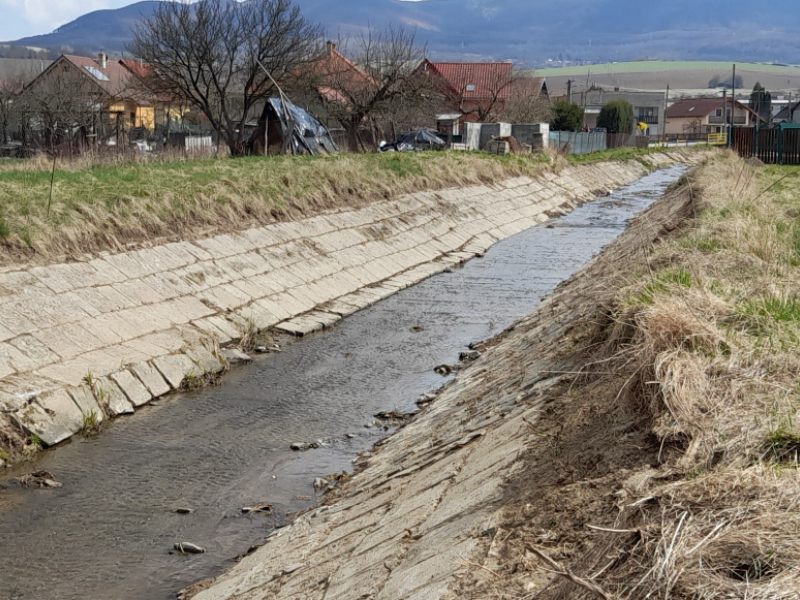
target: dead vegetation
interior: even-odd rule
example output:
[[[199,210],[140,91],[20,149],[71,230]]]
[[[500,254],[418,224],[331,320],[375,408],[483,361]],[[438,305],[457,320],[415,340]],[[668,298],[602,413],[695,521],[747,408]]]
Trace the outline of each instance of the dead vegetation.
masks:
[[[698,214],[648,253],[647,259],[628,271],[627,283],[588,320],[569,350],[582,375],[552,392],[536,429],[525,470],[507,490],[503,544],[492,548],[485,566],[500,574],[503,583],[489,579],[463,586],[462,596],[554,600],[601,598],[695,600],[800,598],[800,479],[797,472],[800,455],[800,387],[797,376],[800,371],[800,270],[800,169],[789,167],[755,169],[730,154],[691,174],[680,191]]]

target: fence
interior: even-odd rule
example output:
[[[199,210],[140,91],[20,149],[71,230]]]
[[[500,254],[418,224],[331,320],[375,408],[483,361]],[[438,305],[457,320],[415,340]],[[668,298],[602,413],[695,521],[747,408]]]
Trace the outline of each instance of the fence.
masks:
[[[557,148],[559,152],[567,154],[586,154],[607,149],[607,134],[604,132],[578,132],[550,131],[549,136],[550,146]]]
[[[782,127],[771,129],[761,129],[757,131],[752,127],[734,127],[732,132],[731,141],[733,149],[742,157],[756,157],[767,164],[800,165],[800,128],[794,127]]]

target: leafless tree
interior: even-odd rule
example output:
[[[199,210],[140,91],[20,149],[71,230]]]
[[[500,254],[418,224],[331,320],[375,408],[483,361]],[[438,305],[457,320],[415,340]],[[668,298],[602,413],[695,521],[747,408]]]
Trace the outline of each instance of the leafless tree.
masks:
[[[46,148],[52,150],[61,145],[69,145],[71,151],[79,151],[91,143],[90,135],[95,135],[100,124],[103,103],[106,99],[102,91],[85,76],[72,70],[55,67],[50,76],[39,78],[23,90],[18,108],[26,128],[43,135],[43,142]]]
[[[512,78],[510,95],[504,102],[499,114],[500,120],[511,123],[549,123],[553,117],[552,107],[549,97],[542,92],[542,80],[531,76],[515,74]]]
[[[13,129],[21,129],[22,109],[22,104],[20,96],[25,84],[24,78],[19,77],[14,77],[0,80],[0,143],[7,144],[10,140]]]
[[[131,52],[152,68],[151,88],[178,98],[183,98],[199,108],[234,156],[247,153],[245,125],[256,106],[275,91],[269,75],[261,68],[262,64],[276,81],[294,72],[319,50],[320,29],[306,20],[291,0],[250,0],[241,3],[228,0],[205,0],[196,4],[170,0],[159,3],[152,17],[135,26]]]
[[[350,149],[356,151],[365,149],[364,130],[370,131],[375,138],[381,132],[392,132],[396,128],[431,121],[437,102],[436,93],[427,80],[415,73],[415,69],[425,56],[425,47],[417,44],[415,33],[402,28],[391,27],[380,31],[371,29],[359,38],[340,45],[342,54],[336,50],[336,45],[329,44],[328,53],[309,64],[303,71],[305,75],[298,80],[312,93],[313,98],[305,98],[304,103],[328,123],[335,121],[345,129]]]

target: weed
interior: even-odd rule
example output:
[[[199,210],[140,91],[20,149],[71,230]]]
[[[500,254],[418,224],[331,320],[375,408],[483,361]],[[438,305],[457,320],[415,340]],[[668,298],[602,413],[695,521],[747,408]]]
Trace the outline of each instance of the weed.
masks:
[[[94,380],[92,372],[89,370],[83,379],[88,386],[93,389],[95,385],[95,380]]]
[[[80,433],[85,437],[93,437],[99,434],[100,430],[100,425],[101,423],[98,415],[96,411],[92,410],[87,413],[83,413],[83,421]]]
[[[253,349],[256,344],[259,331],[257,325],[252,317],[245,317],[243,320],[237,323],[237,328],[239,331],[239,336],[240,338],[238,346],[242,351],[247,352]]]
[[[28,445],[34,446],[40,448],[44,446],[43,442],[40,437],[36,434],[35,433],[31,433],[28,441]]]
[[[788,423],[782,422],[776,429],[769,434],[765,444],[767,452],[780,461],[790,460],[796,462],[800,454],[800,434],[794,433],[790,417]]]

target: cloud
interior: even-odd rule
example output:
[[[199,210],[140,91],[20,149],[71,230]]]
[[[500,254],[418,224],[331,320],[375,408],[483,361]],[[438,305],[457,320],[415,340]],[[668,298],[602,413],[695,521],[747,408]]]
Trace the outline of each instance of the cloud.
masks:
[[[91,11],[110,8],[116,8],[130,4],[130,0],[0,0],[0,10],[5,14],[0,26],[0,39],[10,40],[28,36],[47,33]]]

